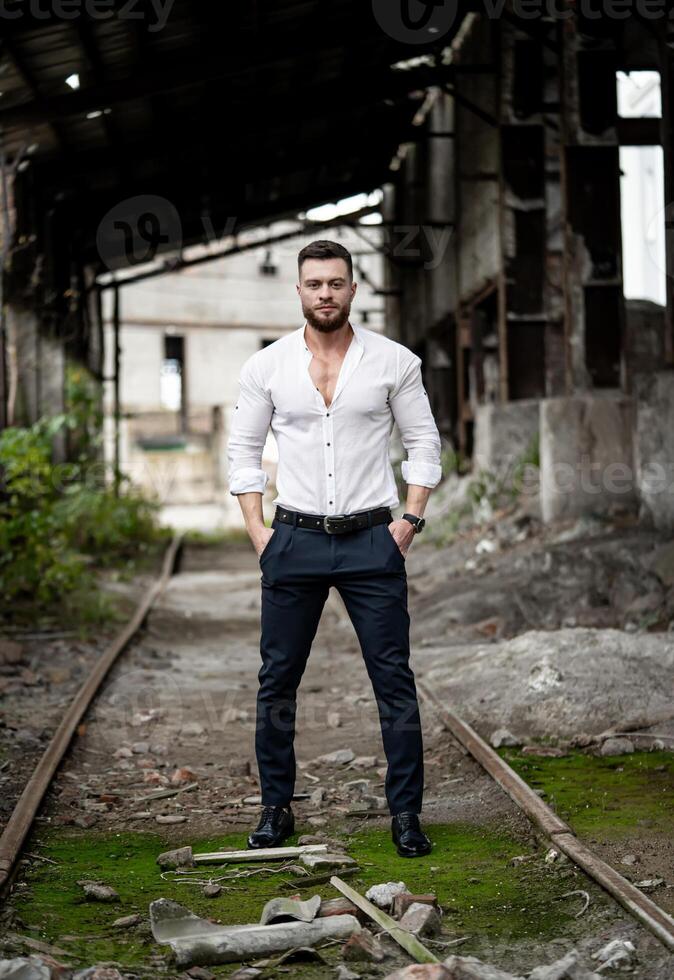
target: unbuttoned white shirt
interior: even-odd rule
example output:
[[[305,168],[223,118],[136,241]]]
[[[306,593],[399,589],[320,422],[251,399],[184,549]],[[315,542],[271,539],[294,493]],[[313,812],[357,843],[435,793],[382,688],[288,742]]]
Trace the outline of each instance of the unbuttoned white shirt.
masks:
[[[251,355],[241,367],[239,379],[240,390],[228,438],[229,493],[264,492],[270,476],[261,467],[262,454],[270,425],[278,446],[277,495],[272,502],[292,510],[313,514],[347,514],[382,506],[394,507],[400,502],[389,454],[391,431],[397,422],[407,459],[402,461],[402,477],[406,483],[434,488],[441,480],[440,438],[421,376],[421,359],[399,342],[352,323],[353,337],[342,362],[330,407],[326,405],[308,370],[313,356],[305,342],[305,325]]]

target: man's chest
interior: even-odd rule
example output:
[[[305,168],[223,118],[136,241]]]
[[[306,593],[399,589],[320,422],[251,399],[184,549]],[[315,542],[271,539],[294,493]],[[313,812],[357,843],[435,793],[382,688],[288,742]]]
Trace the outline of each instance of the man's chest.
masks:
[[[340,365],[324,364],[314,358],[311,364],[287,364],[275,371],[269,381],[269,391],[274,408],[272,426],[309,425],[317,420],[328,419],[337,425],[348,424],[356,425],[368,420],[384,421],[391,418],[390,396],[395,384],[395,368],[383,363],[368,365],[361,364],[349,374],[348,379],[340,378]]]
[[[333,399],[343,360],[333,360],[319,359],[315,354],[308,368],[308,372],[314,386],[321,396],[326,407],[330,407]]]

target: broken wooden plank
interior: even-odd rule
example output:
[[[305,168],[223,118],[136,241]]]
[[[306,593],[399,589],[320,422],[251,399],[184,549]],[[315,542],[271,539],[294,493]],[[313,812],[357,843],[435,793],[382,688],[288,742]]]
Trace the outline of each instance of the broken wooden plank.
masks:
[[[193,855],[195,863],[214,862],[238,862],[261,861],[298,857],[303,854],[310,853],[327,853],[327,845],[323,844],[294,846],[271,848],[256,848],[248,849],[197,853]]]
[[[294,878],[280,883],[280,888],[286,890],[294,890],[309,888],[329,882],[332,876],[331,871],[320,875],[308,876],[304,878]],[[342,869],[340,872],[342,878],[355,875],[360,869],[360,867]]]
[[[439,963],[439,959],[431,952],[413,935],[398,924],[393,918],[370,902],[337,876],[332,876],[330,882],[333,886],[378,924],[404,949],[419,963]]]

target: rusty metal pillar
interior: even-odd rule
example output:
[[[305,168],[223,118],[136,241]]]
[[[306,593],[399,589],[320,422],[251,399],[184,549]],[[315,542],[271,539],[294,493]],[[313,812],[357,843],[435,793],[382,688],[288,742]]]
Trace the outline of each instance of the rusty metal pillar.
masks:
[[[674,26],[669,34],[660,37],[660,69],[662,100],[661,140],[663,148],[664,176],[665,226],[666,258],[666,301],[664,347],[665,362],[669,366],[674,366]]]
[[[614,44],[610,36],[603,37],[600,32],[605,28],[599,20],[589,24],[576,17],[563,21],[561,33],[561,123],[562,139],[561,178],[564,227],[564,254],[566,385],[568,394],[604,387],[617,388],[621,385],[624,323],[619,152],[616,124],[617,114],[616,76],[617,60]]]
[[[539,39],[528,36],[515,25],[503,22],[501,36],[500,151],[499,184],[501,269],[499,296],[500,384],[500,400],[543,397],[546,393],[545,355],[547,316],[545,305],[546,257],[547,249],[546,195],[545,85],[544,46]]]

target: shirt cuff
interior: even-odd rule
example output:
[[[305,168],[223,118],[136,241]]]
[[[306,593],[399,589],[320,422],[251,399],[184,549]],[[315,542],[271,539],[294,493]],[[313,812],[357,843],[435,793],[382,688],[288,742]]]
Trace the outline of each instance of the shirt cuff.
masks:
[[[267,473],[261,469],[250,467],[243,467],[234,471],[231,476],[229,482],[229,490],[232,495],[249,492],[257,492],[264,493],[269,477]]]
[[[415,461],[403,460],[401,467],[403,479],[407,485],[418,485],[433,488],[439,483],[442,476],[442,468],[440,464],[420,461]]]

